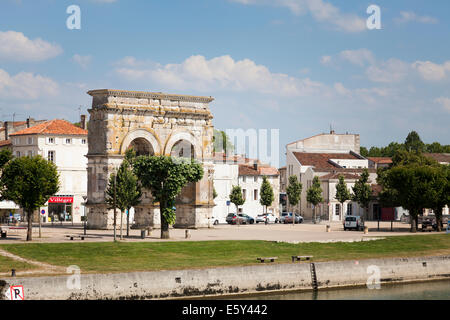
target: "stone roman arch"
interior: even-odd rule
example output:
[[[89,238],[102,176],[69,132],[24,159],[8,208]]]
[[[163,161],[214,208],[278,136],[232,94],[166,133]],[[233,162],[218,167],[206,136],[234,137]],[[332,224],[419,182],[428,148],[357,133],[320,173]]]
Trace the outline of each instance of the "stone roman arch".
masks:
[[[107,229],[113,227],[113,211],[108,209],[105,199],[105,192],[110,174],[120,165],[127,149],[133,147],[143,154],[170,155],[173,150],[183,156],[187,156],[188,151],[192,150],[192,156],[203,164],[205,173],[202,180],[185,187],[176,202],[177,216],[175,227],[207,227],[214,203],[212,195],[213,183],[212,141],[213,137],[212,115],[208,105],[214,98],[170,94],[102,89],[87,92],[93,99],[88,128],[89,149],[88,154],[88,227],[92,229]],[[135,228],[160,225],[159,210],[152,204],[150,192],[144,190],[141,204],[135,208]]]

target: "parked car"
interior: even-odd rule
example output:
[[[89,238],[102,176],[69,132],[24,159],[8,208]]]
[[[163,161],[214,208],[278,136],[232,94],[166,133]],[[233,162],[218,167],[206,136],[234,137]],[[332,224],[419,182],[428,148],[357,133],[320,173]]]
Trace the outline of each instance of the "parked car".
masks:
[[[292,213],[284,212],[283,213],[282,212],[279,220],[279,223],[284,223],[284,221],[287,215],[288,216],[289,214],[293,214]]]
[[[239,216],[246,219],[246,223],[250,224],[254,224],[255,223],[255,219],[252,217],[246,214],[239,214]]]
[[[242,216],[238,216],[234,213],[230,213],[226,218],[226,222],[229,224],[237,224],[239,220],[239,224],[246,224],[247,222],[247,218]]]
[[[261,223],[266,223],[267,220],[267,223],[278,223],[279,221],[278,217],[277,217],[271,213],[264,213],[266,214],[261,214],[256,217],[256,223],[263,222]]]
[[[219,223],[219,222],[218,218],[214,217],[211,217],[211,221],[213,222],[213,225],[218,225]]]
[[[293,213],[289,213],[289,214],[285,216],[284,221],[285,224],[291,223],[291,224],[293,223],[293,219],[295,219],[295,222],[296,223],[303,223],[304,220],[302,216],[296,213],[295,216],[295,218],[294,217]]]
[[[364,222],[360,216],[346,216],[343,224],[344,226],[344,231],[348,230],[349,229],[353,229],[361,231],[364,230]]]

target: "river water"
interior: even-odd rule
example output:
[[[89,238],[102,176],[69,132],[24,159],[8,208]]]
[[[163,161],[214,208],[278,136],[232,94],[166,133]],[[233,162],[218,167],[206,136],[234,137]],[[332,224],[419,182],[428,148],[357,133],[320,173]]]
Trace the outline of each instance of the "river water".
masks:
[[[419,283],[399,284],[382,284],[380,289],[373,289],[371,290],[366,287],[341,289],[321,290],[317,292],[297,292],[270,294],[253,295],[237,298],[244,300],[250,299],[255,300],[450,300],[450,279],[443,281],[432,281]]]

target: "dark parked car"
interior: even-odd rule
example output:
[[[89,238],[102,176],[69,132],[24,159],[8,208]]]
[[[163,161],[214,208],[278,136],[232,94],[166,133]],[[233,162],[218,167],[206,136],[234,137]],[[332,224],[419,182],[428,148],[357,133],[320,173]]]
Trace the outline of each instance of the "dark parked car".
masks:
[[[234,213],[230,213],[226,218],[226,222],[229,224],[237,224],[239,220],[239,224],[247,224],[247,218],[242,216],[239,216],[239,217]]]
[[[255,223],[255,219],[252,217],[246,214],[239,214],[239,216],[246,219],[246,223],[250,224],[254,224]]]

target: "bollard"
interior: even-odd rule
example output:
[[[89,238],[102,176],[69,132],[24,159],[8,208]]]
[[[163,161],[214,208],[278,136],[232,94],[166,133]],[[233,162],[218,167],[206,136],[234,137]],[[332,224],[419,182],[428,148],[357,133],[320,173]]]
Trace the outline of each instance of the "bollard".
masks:
[[[364,234],[368,234],[368,228],[366,225],[364,228]]]
[[[326,227],[326,232],[331,232],[331,227],[332,226],[328,225]]]
[[[190,230],[185,230],[185,238],[187,239],[191,238]]]
[[[15,277],[16,275],[16,271],[17,270],[13,269],[11,271],[11,277]]]

